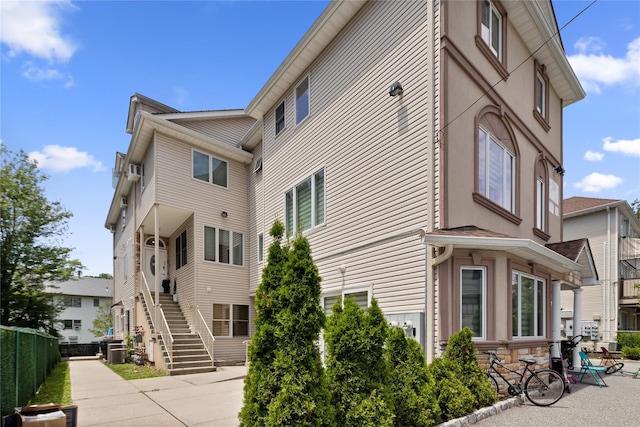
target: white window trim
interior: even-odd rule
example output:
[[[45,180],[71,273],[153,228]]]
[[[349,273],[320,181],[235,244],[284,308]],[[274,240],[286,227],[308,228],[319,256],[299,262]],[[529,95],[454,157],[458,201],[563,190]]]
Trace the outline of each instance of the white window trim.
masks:
[[[294,89],[294,108],[295,126],[299,126],[309,117],[311,113],[310,108],[310,92],[311,90],[310,77],[308,73],[306,76],[299,81],[296,85]],[[305,80],[307,81],[307,115],[298,122],[298,89]]]
[[[145,171],[145,161],[143,160],[140,165],[140,183],[141,193],[144,192],[144,191],[146,187],[145,178],[146,180]]]
[[[202,261],[208,263],[215,263],[221,265],[226,265],[236,267],[244,267],[245,245],[245,234],[231,229],[206,225],[202,225]],[[220,240],[219,233],[221,229],[225,231],[229,232],[230,245],[229,246],[229,263],[220,262],[219,244]],[[205,228],[210,228],[215,230],[215,260],[208,260],[204,257],[206,253],[205,248],[206,243],[205,234]],[[233,237],[234,233],[242,235],[242,257],[241,264],[234,264],[233,245]]]
[[[541,116],[546,119],[546,82],[544,78],[540,72],[536,70],[536,83],[535,94],[536,98],[535,100],[535,104],[536,109]],[[541,94],[542,98],[539,103],[538,97],[539,89],[541,89]]]
[[[213,316],[213,305],[229,305],[229,335],[214,335],[214,338],[227,339],[232,339],[245,338],[250,336],[252,319],[251,316],[251,308],[250,304],[218,303],[213,302],[211,306],[212,308],[212,316],[211,327],[213,333],[213,320],[223,320],[221,319],[215,319]],[[248,335],[242,335],[234,336],[233,323],[233,306],[248,306],[248,320],[247,327]]]
[[[193,160],[194,156],[194,153],[197,153],[208,156],[208,170],[209,178],[207,182],[209,185],[213,185],[219,188],[226,189],[230,188],[229,174],[230,162],[219,157],[194,149],[192,149],[191,164],[191,179],[201,183],[205,183],[205,181],[199,179],[194,176],[194,164]],[[220,185],[213,182],[213,174],[212,159],[216,158],[218,160],[226,163],[226,186]]]
[[[296,188],[301,184],[308,179],[311,179],[311,226],[308,230],[303,230],[302,233],[307,233],[320,226],[324,225],[326,222],[326,169],[324,166],[317,169],[310,175],[299,181],[294,185],[290,187],[284,192],[285,232],[288,232],[287,227],[287,209],[286,196],[288,192],[292,192],[293,213],[292,234],[297,233],[299,224],[296,212],[297,210],[297,195]],[[316,212],[316,176],[320,171],[324,172],[324,178],[325,182],[324,185],[323,222],[319,223],[318,224]]]
[[[498,59],[498,60],[502,60],[502,51],[503,47],[502,36],[502,29],[504,16],[500,12],[495,6],[493,1],[489,0],[489,27],[485,26],[481,21],[482,32],[481,30],[481,36],[487,45],[490,50]],[[498,50],[496,51],[492,45],[493,24],[492,15],[494,13],[499,16],[498,29],[497,27],[498,35]],[[486,34],[484,29],[486,28]]]
[[[367,286],[352,287],[346,288],[339,291],[330,291],[322,294],[321,300],[323,310],[326,310],[325,303],[325,298],[330,297],[342,296],[342,304],[344,305],[345,294],[346,295],[363,292],[367,292],[367,307],[371,307],[372,291],[372,285],[365,285]]]
[[[459,302],[460,314],[460,324],[462,327],[462,295],[463,297],[462,290],[463,278],[462,276],[463,270],[467,270],[482,271],[482,298],[481,302],[482,308],[482,313],[481,324],[482,332],[481,336],[473,336],[472,341],[481,341],[486,340],[487,332],[487,268],[483,266],[470,266],[464,265],[459,268],[460,279],[459,277],[460,289],[460,298]]]
[[[546,280],[540,277],[514,270],[512,273],[518,275],[518,315],[516,319],[518,322],[517,328],[518,330],[517,335],[513,335],[512,339],[517,340],[536,339],[545,338],[546,334],[547,322],[546,318],[547,312],[547,302],[548,298],[546,288]],[[521,288],[522,276],[533,280],[536,287],[541,285],[543,294],[542,321],[543,322],[542,331],[538,331],[538,335],[528,336],[523,336],[522,333],[520,320],[522,313],[522,293]],[[537,298],[534,298],[534,315],[537,316],[538,310],[537,304],[538,304]],[[538,320],[537,318],[533,321],[537,329]],[[533,295],[537,295],[536,291]]]
[[[482,126],[480,126],[480,132],[485,132],[485,151],[484,155],[485,167],[485,189],[479,189],[480,194],[495,204],[512,213],[515,213],[516,191],[515,185],[516,179],[516,159],[515,154],[511,153],[507,147],[496,137]],[[491,140],[503,149],[503,168],[502,172],[503,178],[502,184],[503,200],[502,205],[491,199],[489,192],[490,181],[490,152]],[[511,168],[511,174],[510,181],[506,179],[507,173],[507,169],[508,160],[510,160]],[[510,207],[505,207],[506,201],[507,190],[510,190]]]
[[[257,243],[257,259],[259,263],[263,263],[264,261],[264,233],[260,233],[258,234]]]
[[[536,182],[536,227],[540,230],[544,231],[546,226],[545,221],[546,208],[545,197],[545,183],[543,177],[537,177]]]

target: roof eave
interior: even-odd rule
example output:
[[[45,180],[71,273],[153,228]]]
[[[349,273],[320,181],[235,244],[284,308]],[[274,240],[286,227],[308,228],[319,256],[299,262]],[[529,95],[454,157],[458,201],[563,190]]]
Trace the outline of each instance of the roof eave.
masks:
[[[260,120],[268,109],[279,100],[300,75],[315,59],[360,9],[367,0],[341,0],[331,2],[297,44],[250,103],[245,110],[248,115]]]
[[[529,239],[513,238],[486,237],[457,236],[434,234],[425,234],[422,238],[422,243],[437,246],[453,245],[454,249],[471,249],[504,251],[551,269],[559,273],[569,273],[581,270],[580,264],[553,251]]]

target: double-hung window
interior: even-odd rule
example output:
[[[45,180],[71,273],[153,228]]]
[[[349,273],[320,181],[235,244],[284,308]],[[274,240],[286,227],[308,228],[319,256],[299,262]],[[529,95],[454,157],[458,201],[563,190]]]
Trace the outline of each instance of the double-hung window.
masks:
[[[472,330],[474,339],[486,339],[486,271],[485,267],[463,267],[460,269],[461,299],[461,305],[460,309],[461,317],[461,327],[467,327]]]
[[[192,156],[192,168],[193,178],[220,186],[224,187],[228,187],[228,165],[226,161],[222,160],[194,150]]]
[[[71,307],[80,308],[82,305],[82,301],[81,297],[75,297],[68,296],[64,297],[64,306],[67,307]]]
[[[212,330],[214,337],[244,337],[249,335],[249,306],[238,304],[213,304],[213,313]]]
[[[353,290],[349,291],[345,291],[340,295],[325,296],[323,299],[323,305],[326,316],[330,316],[333,312],[333,307],[337,301],[340,296],[342,297],[342,303],[347,298],[352,298],[360,308],[364,309],[368,308],[370,304],[369,291],[367,290]]]
[[[204,257],[206,261],[216,261],[225,264],[231,264],[241,266],[243,265],[243,234],[234,231],[204,226]]]
[[[545,336],[546,297],[545,280],[513,270],[512,275],[512,334],[513,338],[541,338]]]
[[[491,0],[482,0],[481,7],[481,36],[490,49],[493,54],[500,60],[502,59],[502,15]]]
[[[546,82],[541,74],[538,72],[536,73],[535,88],[535,106],[536,110],[542,117],[546,117]]]
[[[515,193],[514,189],[515,171],[515,157],[499,140],[484,129],[480,127],[479,134],[479,139],[478,192],[485,197],[510,212],[515,212]]]
[[[309,114],[309,77],[307,77],[295,88],[295,96],[296,102],[295,106],[296,110],[296,125],[306,118]]]
[[[282,101],[280,105],[276,107],[275,114],[275,134],[278,135],[285,127],[285,101]]]
[[[324,169],[321,169],[285,193],[285,218],[286,232],[291,235],[298,231],[304,231],[324,223],[325,219],[325,178]]]
[[[187,231],[185,230],[175,239],[175,253],[176,257],[175,268],[178,269],[187,264],[188,258],[188,254]]]
[[[535,61],[534,96],[534,107],[533,112],[534,116],[546,132],[549,131],[550,127],[548,120],[549,92],[549,82],[545,66]]]

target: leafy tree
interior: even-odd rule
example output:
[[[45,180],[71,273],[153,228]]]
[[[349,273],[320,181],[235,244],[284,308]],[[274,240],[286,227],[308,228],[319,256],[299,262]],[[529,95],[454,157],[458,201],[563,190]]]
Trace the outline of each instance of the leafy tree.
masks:
[[[111,300],[107,300],[109,301],[99,306],[97,310],[96,315],[92,322],[93,328],[89,328],[88,331],[95,335],[97,337],[101,337],[107,335],[109,330],[113,325],[113,319],[111,311]]]
[[[479,409],[483,407],[489,406],[496,402],[497,397],[486,375],[480,368],[472,339],[473,333],[468,327],[466,327],[450,336],[443,358],[451,361],[459,365],[464,374],[461,378],[466,387],[470,390],[474,397],[474,409]]]
[[[44,331],[56,335],[57,316],[63,307],[53,301],[52,295],[45,292],[46,282],[61,282],[69,279],[76,270],[83,268],[79,261],[70,259],[71,248],[64,247],[60,243],[61,238],[67,233],[67,220],[73,215],[56,202],[49,201],[44,195],[43,182],[47,179],[23,151],[18,154],[10,152],[3,144],[0,148],[2,160],[0,176],[0,255],[1,325],[27,327]]]
[[[635,214],[639,220],[640,218],[640,199],[635,199],[631,204],[632,209],[635,213]]]
[[[274,330],[274,335],[277,342],[274,363],[274,378],[279,386],[276,394],[269,404],[265,426],[333,426],[333,411],[329,403],[330,397],[317,343],[319,334],[325,322],[325,316],[320,306],[320,278],[318,270],[311,257],[311,248],[306,238],[298,233],[291,241],[285,265],[280,289],[277,293],[277,308],[274,312],[277,321]]]
[[[386,357],[391,383],[391,391],[395,413],[396,426],[401,427],[407,426],[418,427],[432,426],[440,422],[440,409],[436,400],[435,387],[435,382],[428,371],[422,348],[418,342],[406,336],[405,332],[400,328],[392,328],[387,339],[386,350]]]
[[[384,354],[384,346],[388,329],[387,322],[375,299],[372,299],[371,306],[365,310],[361,309],[352,298],[346,298],[343,306],[340,297],[333,307],[333,314],[329,317],[324,334],[327,350],[326,362],[329,385],[332,395],[331,403],[336,409],[336,422],[341,426],[354,426],[369,425],[371,415],[364,410],[375,411],[379,426],[392,426],[394,418],[389,383],[389,379]]]
[[[255,332],[249,345],[249,371],[245,378],[244,391],[244,404],[239,416],[242,426],[261,426],[265,424],[268,411],[268,406],[278,390],[278,384],[275,380],[273,364],[278,343],[275,338],[275,330],[277,323],[276,315],[279,308],[278,299],[278,294],[282,281],[284,265],[287,259],[288,248],[281,244],[284,231],[284,227],[281,221],[276,220],[270,231],[273,241],[268,249],[267,264],[262,273],[262,280],[256,293],[255,306],[257,314],[255,320]]]

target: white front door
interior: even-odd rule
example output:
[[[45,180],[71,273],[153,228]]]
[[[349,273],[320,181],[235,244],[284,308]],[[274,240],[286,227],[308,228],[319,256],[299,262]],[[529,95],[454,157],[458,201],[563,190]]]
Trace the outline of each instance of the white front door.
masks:
[[[167,278],[166,249],[159,249],[159,254],[160,260],[156,263],[155,248],[145,248],[145,262],[144,273],[151,292],[155,292],[155,278],[156,274],[159,274],[159,281],[157,285],[159,292],[163,292],[162,285],[162,280]]]

